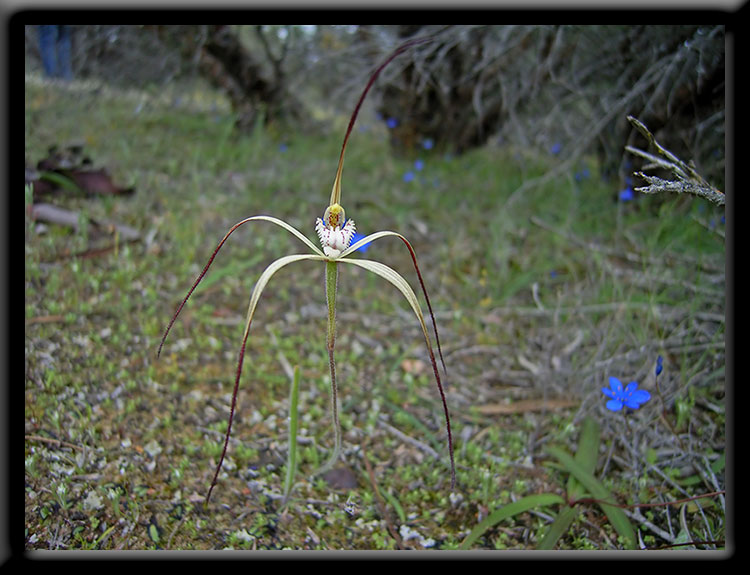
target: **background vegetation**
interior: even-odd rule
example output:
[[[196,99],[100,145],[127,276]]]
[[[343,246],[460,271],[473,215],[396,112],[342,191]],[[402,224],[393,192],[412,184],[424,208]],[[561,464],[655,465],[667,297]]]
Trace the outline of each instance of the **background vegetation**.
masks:
[[[596,110],[625,87],[595,73],[581,77],[582,58],[558,58],[531,90],[513,68],[482,72],[484,83],[500,79],[507,94],[525,94],[499,111],[490,136],[465,146],[450,146],[451,135],[431,132],[418,121],[424,103],[402,96],[398,107],[387,96],[437,55],[423,51],[402,56],[366,105],[348,148],[343,191],[347,212],[364,234],[385,228],[401,232],[414,244],[436,314],[447,364],[446,393],[453,420],[458,483],[452,494],[441,407],[418,327],[396,291],[375,277],[343,269],[339,282],[337,359],[344,438],[343,460],[333,474],[312,478],[331,446],[325,339],[326,312],[322,268],[304,263],[284,269],[270,282],[253,325],[228,457],[209,506],[202,507],[225,432],[235,366],[250,289],[265,266],[279,256],[302,251],[298,241],[272,226],[250,223],[232,236],[176,325],[159,362],[155,350],[172,313],[224,233],[240,218],[261,213],[281,217],[310,236],[327,203],[346,122],[370,70],[406,32],[395,28],[271,27],[229,29],[293,103],[292,116],[255,102],[245,120],[230,89],[218,89],[186,30],[94,26],[75,28],[74,82],[47,81],[40,75],[34,27],[27,27],[25,146],[28,169],[50,155],[49,147],[77,144],[130,195],[83,195],[71,187],[44,199],[77,215],[73,226],[32,217],[40,201],[27,189],[25,228],[25,540],[27,549],[454,549],[538,549],[559,516],[575,511],[553,543],[556,549],[725,549],[725,255],[723,210],[698,197],[637,194],[625,167],[624,141]],[[723,31],[711,27],[661,30],[636,29],[552,28],[458,28],[448,31],[444,45],[472,47],[471,38],[482,38],[497,60],[512,40],[532,65],[529,78],[542,69],[537,48],[551,35],[550,55],[591,51],[590,37],[619,39],[637,36],[646,67],[694,57],[723,71]],[[654,128],[662,143],[723,187],[723,88],[714,86],[703,119],[672,114]],[[288,505],[282,506],[292,365],[300,368],[297,482]],[[636,411],[610,412],[603,392],[611,375],[650,391],[652,399]],[[384,261],[416,283],[408,254],[399,243],[382,240],[358,256]],[[572,464],[558,454],[582,452],[585,441],[597,485],[570,486]],[[635,530],[634,546],[600,503],[605,492]],[[655,96],[658,86],[643,85],[640,94],[659,112],[677,100]],[[543,107],[566,82],[571,91],[563,107]],[[689,40],[717,39],[703,50],[680,51]],[[699,81],[684,62],[682,85],[697,90]],[[645,109],[623,104],[614,124]],[[129,242],[108,223],[138,232]],[[210,29],[191,30],[210,40]],[[599,432],[582,433],[594,421]],[[449,108],[462,112],[459,98]]]

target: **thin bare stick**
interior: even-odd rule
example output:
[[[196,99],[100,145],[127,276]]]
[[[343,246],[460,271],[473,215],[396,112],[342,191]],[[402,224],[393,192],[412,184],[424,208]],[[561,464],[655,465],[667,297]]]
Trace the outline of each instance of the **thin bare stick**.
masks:
[[[718,206],[723,206],[725,202],[725,196],[723,192],[710,184],[699,174],[691,163],[685,163],[659,143],[654,136],[643,123],[633,116],[627,116],[628,121],[645,137],[651,147],[655,148],[659,155],[655,155],[631,146],[625,146],[626,151],[652,162],[648,167],[658,167],[668,170],[675,176],[677,180],[667,180],[638,171],[633,174],[647,181],[649,186],[634,188],[640,192],[650,194],[667,192],[680,193],[686,193],[704,198]]]

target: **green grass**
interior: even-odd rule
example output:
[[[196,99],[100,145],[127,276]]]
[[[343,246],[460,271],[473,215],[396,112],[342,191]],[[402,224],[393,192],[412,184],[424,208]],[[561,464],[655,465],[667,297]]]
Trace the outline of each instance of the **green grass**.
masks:
[[[226,230],[244,216],[267,214],[287,220],[314,239],[313,223],[327,205],[343,133],[327,137],[309,133],[234,135],[227,115],[150,103],[136,113],[133,100],[30,83],[26,87],[26,158],[35,162],[51,145],[83,140],[96,165],[106,165],[119,183],[136,186],[133,198],[102,200],[65,197],[61,205],[138,228],[145,240],[94,258],[60,258],[108,240],[48,225],[45,231],[25,219],[26,549],[387,549],[406,548],[458,549],[472,529],[496,509],[537,493],[565,494],[565,477],[548,464],[546,444],[576,446],[580,422],[589,415],[602,425],[602,446],[595,475],[622,504],[659,503],[723,489],[724,422],[724,239],[702,223],[720,215],[703,201],[646,196],[634,204],[616,204],[614,187],[599,180],[594,159],[586,160],[592,176],[578,183],[572,176],[531,190],[507,207],[506,200],[522,182],[543,172],[553,160],[530,150],[483,149],[453,158],[422,152],[425,167],[411,183],[401,179],[413,159],[391,157],[384,130],[353,133],[343,178],[343,204],[363,234],[387,228],[404,234],[414,244],[437,317],[447,365],[446,389],[453,420],[458,483],[453,495],[441,408],[417,326],[397,289],[348,265],[339,276],[337,356],[344,462],[357,487],[340,487],[309,475],[326,460],[333,441],[328,403],[323,268],[306,261],[278,272],[264,293],[252,328],[227,461],[208,508],[202,506],[220,451],[249,293],[264,267],[279,256],[306,250],[294,237],[260,221],[234,233],[176,325],[158,362],[155,351],[170,316]],[[715,497],[689,508],[646,507],[632,522],[650,548],[681,541],[718,541],[697,548],[723,548],[725,524],[722,499]],[[520,513],[472,541],[472,549],[535,549],[556,510],[545,507],[545,513]],[[615,532],[593,502],[558,540],[558,549],[622,549]],[[290,381],[278,357],[300,367],[298,472],[293,496],[283,510]],[[653,400],[628,418],[605,411],[601,389],[610,374],[650,389]],[[400,242],[383,239],[361,256],[379,260],[397,269],[416,287],[410,259]],[[652,373],[658,354],[666,358],[657,396]],[[543,399],[572,399],[572,406],[540,409]]]

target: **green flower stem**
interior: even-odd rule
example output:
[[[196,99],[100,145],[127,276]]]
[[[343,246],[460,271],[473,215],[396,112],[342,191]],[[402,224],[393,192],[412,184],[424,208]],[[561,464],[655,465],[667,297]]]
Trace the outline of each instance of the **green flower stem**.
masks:
[[[337,384],[336,378],[334,352],[335,342],[335,304],[338,274],[338,266],[336,261],[328,260],[326,264],[326,296],[328,308],[327,346],[329,359],[331,395],[331,410],[334,433],[334,448],[328,462],[314,473],[318,475],[332,468],[338,459],[341,447],[341,431],[338,413]]]

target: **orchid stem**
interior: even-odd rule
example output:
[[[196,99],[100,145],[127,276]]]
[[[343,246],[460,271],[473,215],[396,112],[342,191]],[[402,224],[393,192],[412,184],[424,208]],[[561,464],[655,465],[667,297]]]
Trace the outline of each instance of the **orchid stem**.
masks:
[[[337,388],[334,353],[335,341],[335,301],[337,288],[338,270],[337,261],[326,261],[326,294],[328,309],[327,345],[330,369],[331,409],[334,433],[334,449],[328,461],[313,474],[318,475],[330,470],[338,459],[341,448],[341,429],[338,414],[338,407]]]

